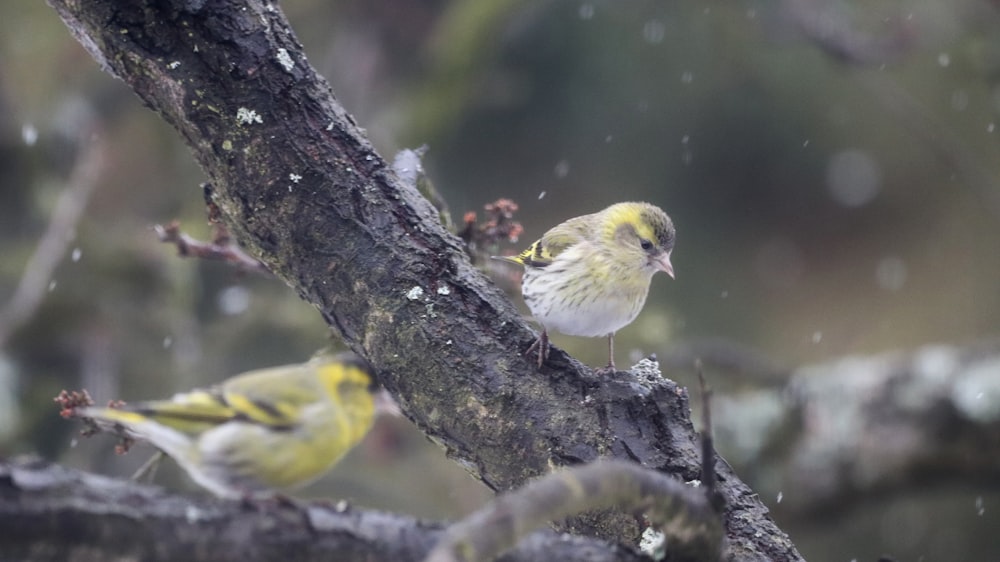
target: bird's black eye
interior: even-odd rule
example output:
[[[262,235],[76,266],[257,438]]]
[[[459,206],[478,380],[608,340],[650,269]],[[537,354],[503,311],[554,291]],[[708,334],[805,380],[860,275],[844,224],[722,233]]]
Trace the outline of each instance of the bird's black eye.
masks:
[[[650,241],[646,239],[641,239],[640,243],[641,247],[644,251],[648,251],[652,249],[654,244]]]

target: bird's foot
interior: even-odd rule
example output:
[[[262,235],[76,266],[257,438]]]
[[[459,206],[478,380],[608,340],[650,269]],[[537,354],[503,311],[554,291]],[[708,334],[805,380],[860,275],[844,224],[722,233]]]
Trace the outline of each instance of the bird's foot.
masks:
[[[525,352],[524,355],[528,357],[532,352],[537,351],[537,366],[541,368],[549,353],[550,346],[548,341],[547,332],[543,330],[543,331],[539,336]]]
[[[596,374],[604,376],[609,376],[615,374],[617,371],[616,367],[613,361],[610,361],[606,366],[599,368],[595,369]]]

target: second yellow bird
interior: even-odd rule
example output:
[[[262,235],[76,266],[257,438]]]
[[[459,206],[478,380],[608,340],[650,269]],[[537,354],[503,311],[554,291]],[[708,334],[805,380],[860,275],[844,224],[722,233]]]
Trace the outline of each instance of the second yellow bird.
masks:
[[[120,425],[130,435],[149,442],[175,460],[194,481],[218,496],[235,499],[272,496],[278,490],[303,485],[322,475],[367,434],[374,417],[371,377],[363,361],[351,354],[317,357],[306,363],[253,371],[230,378],[216,387],[176,395],[170,400],[135,403],[121,409],[88,407],[77,410],[76,415],[91,418],[100,423]]]

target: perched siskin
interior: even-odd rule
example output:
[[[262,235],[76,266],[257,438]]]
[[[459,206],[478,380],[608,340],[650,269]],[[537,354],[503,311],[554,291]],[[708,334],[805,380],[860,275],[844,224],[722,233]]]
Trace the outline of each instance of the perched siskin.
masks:
[[[524,266],[522,293],[526,304],[544,331],[527,352],[537,349],[540,367],[548,353],[548,330],[552,329],[568,335],[594,337],[607,336],[609,345],[609,370],[614,370],[613,336],[615,332],[632,322],[643,307],[653,275],[660,270],[674,277],[670,256],[675,242],[675,228],[670,218],[659,208],[648,203],[628,202],[616,204],[596,213],[570,219],[554,227],[519,255],[499,258]]]
[[[276,490],[303,485],[321,476],[366,435],[372,424],[374,413],[371,378],[364,362],[352,354],[313,358],[310,362],[248,372],[231,378],[213,388],[174,395],[172,399],[131,404],[121,409],[87,407],[76,410],[76,416],[91,418],[99,423],[120,425],[130,435],[149,442],[174,459],[194,481],[218,496],[228,498],[264,497],[273,495]]]

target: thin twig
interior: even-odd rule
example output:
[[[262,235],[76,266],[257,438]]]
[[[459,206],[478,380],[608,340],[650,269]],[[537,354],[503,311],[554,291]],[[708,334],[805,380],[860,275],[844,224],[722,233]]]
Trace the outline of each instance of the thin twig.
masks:
[[[485,221],[479,224],[476,212],[468,211],[463,218],[463,225],[456,234],[464,241],[468,253],[475,262],[479,262],[490,256],[498,253],[500,242],[516,243],[523,230],[522,224],[512,218],[520,207],[513,200],[502,198],[484,205]]]
[[[68,248],[74,239],[73,235],[105,166],[106,147],[98,135],[94,140],[82,144],[82,152],[75,164],[65,189],[59,196],[48,225],[26,266],[15,292],[0,312],[0,347],[4,346],[13,333],[31,319],[49,290],[55,270],[65,257]]]
[[[234,243],[226,230],[220,225],[214,225],[215,234],[211,243],[198,240],[181,231],[179,222],[175,220],[165,225],[154,225],[154,230],[161,242],[176,245],[179,256],[221,261],[233,264],[242,271],[251,271],[270,275],[269,271],[263,263],[247,254]]]

